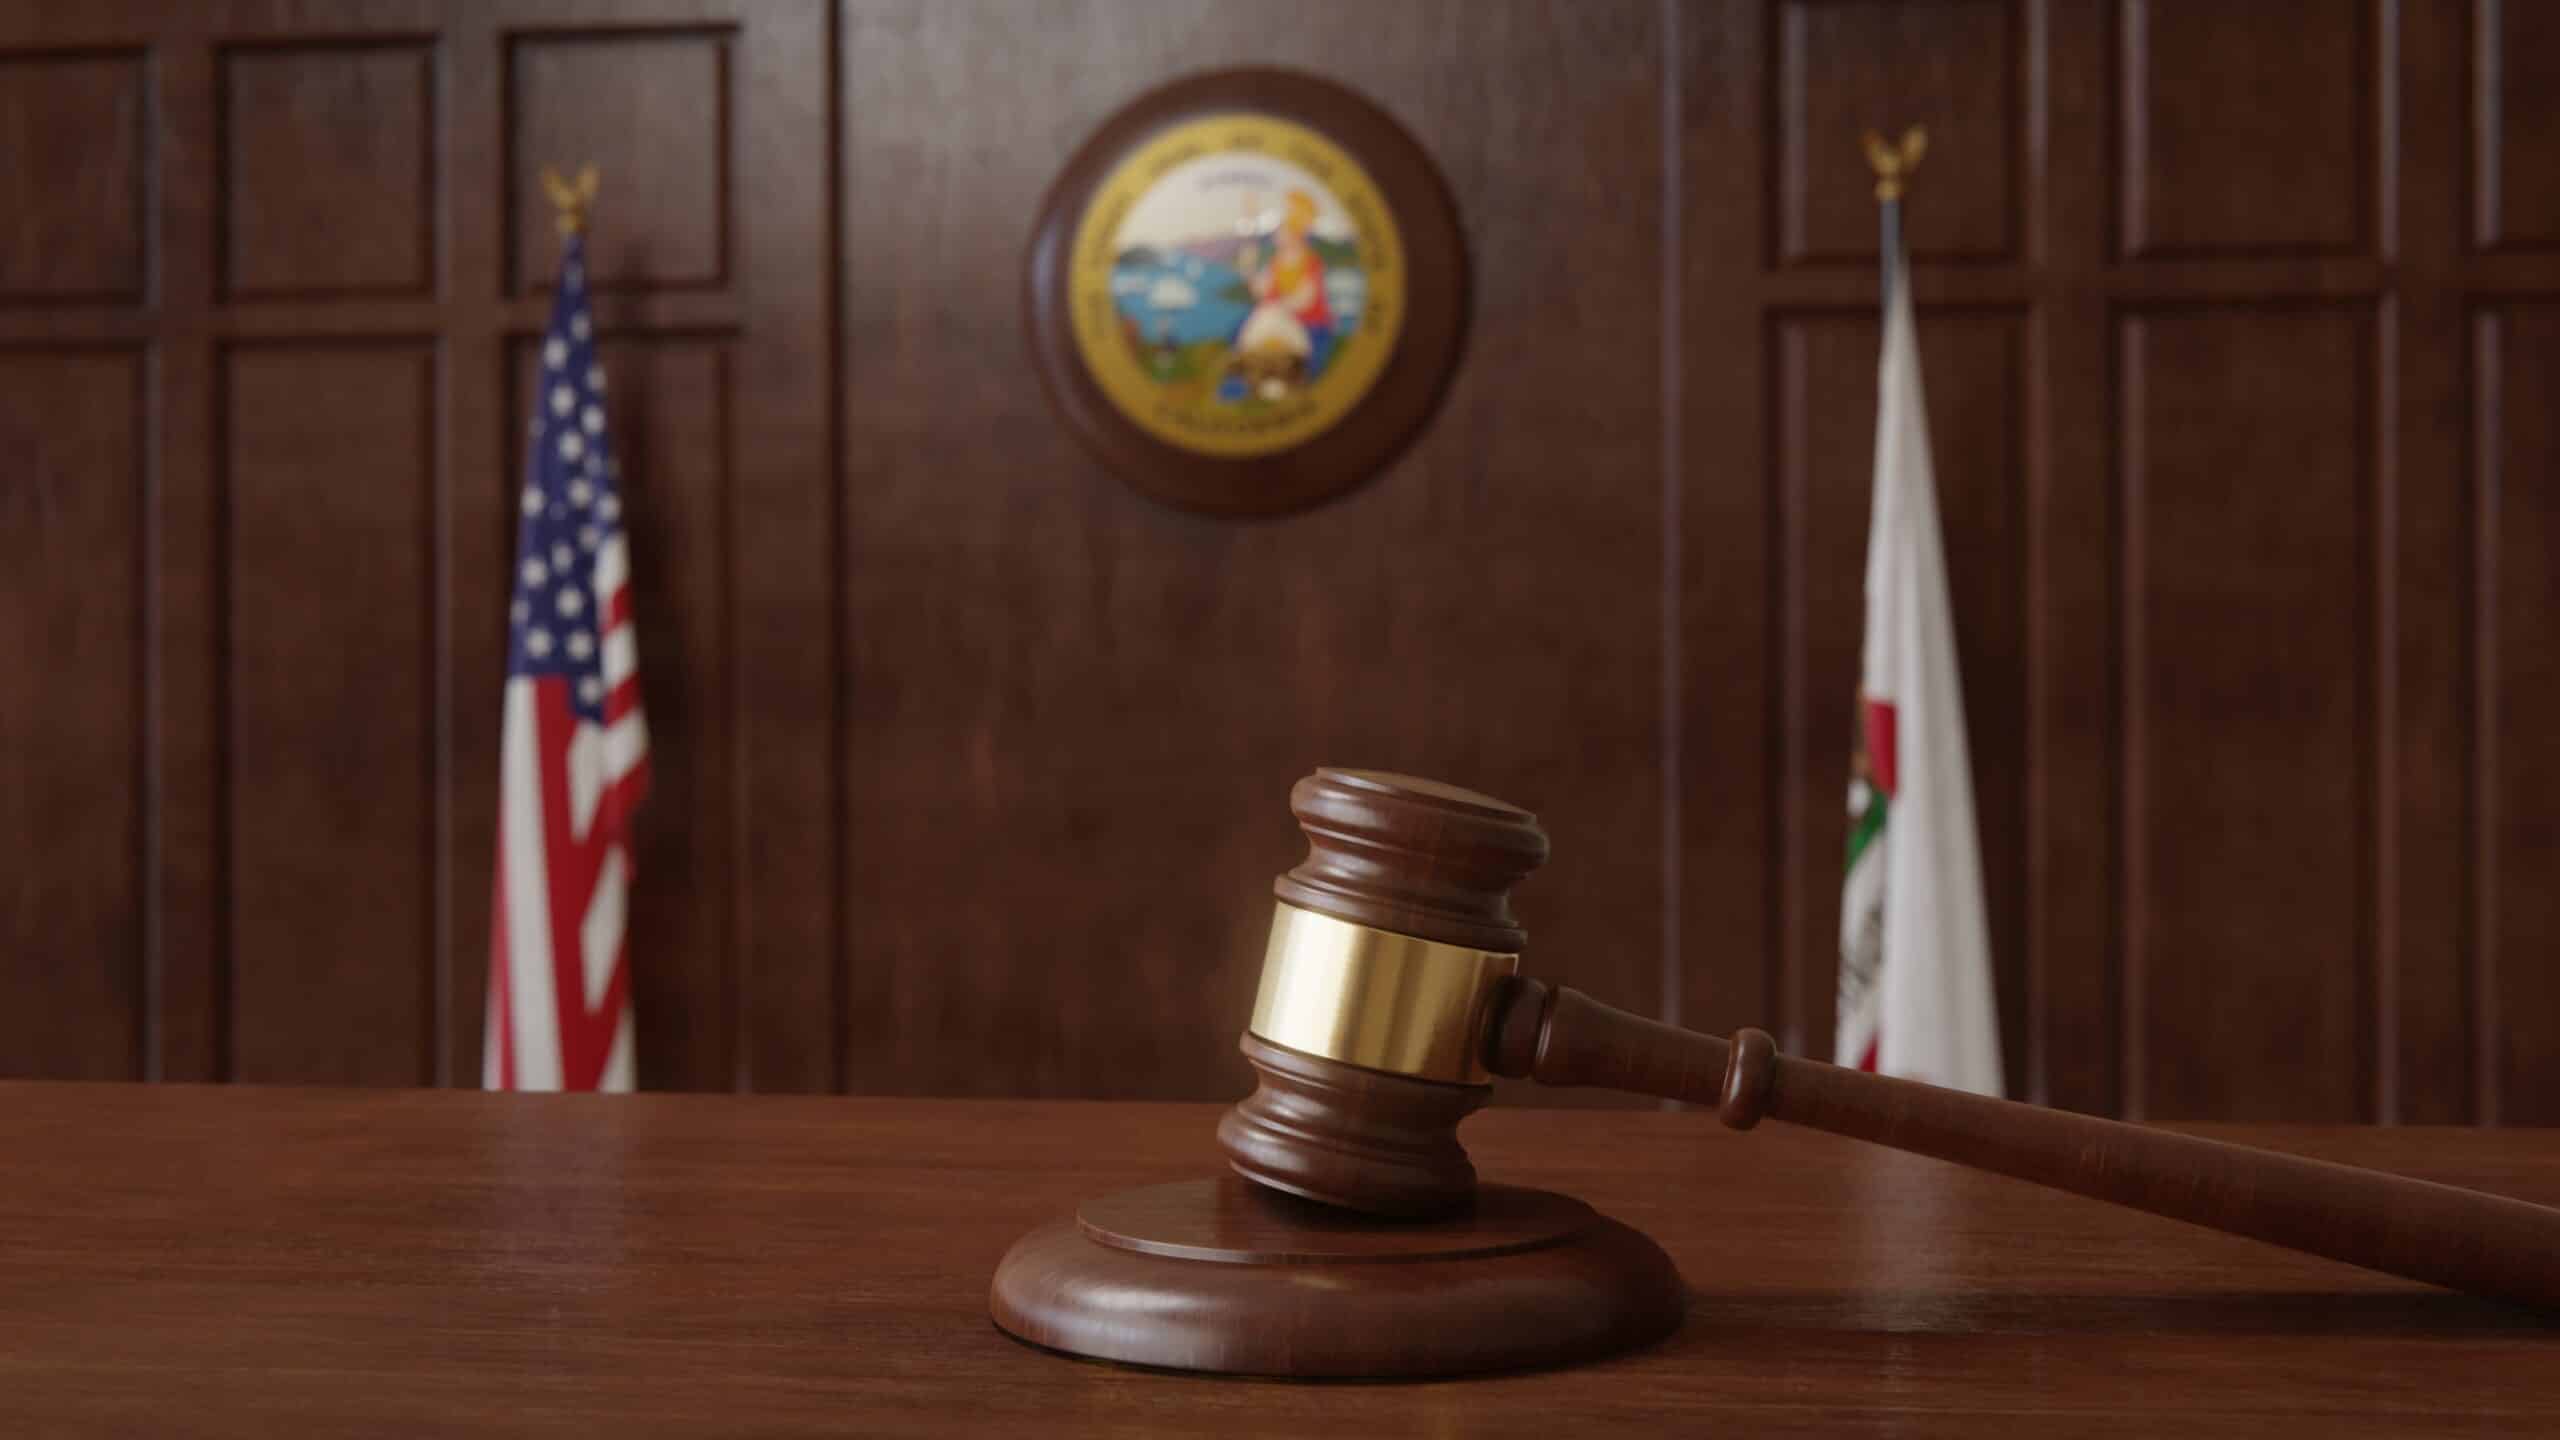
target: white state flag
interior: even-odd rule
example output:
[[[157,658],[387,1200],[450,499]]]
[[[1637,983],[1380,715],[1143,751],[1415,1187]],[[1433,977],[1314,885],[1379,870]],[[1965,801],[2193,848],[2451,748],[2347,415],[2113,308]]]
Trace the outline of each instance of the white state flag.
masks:
[[[2002,1070],[1962,695],[1906,266],[1898,250],[1892,257],[1881,356],[1857,753],[1850,787],[1848,865],[1843,892],[1839,1010],[1835,1054],[1839,1063],[1994,1096],[2002,1094]]]

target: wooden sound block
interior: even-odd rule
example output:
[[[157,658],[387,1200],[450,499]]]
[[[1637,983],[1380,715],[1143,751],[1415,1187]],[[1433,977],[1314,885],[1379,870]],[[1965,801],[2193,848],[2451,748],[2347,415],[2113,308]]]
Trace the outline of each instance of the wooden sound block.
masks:
[[[1036,1345],[1094,1358],[1173,1369],[1301,1378],[1425,1377],[1560,1365],[1601,1357],[1657,1340],[1678,1326],[1686,1293],[1671,1259],[1647,1237],[1562,1194],[1494,1185],[1480,1186],[1471,1208],[1426,1222],[1382,1220],[1300,1199],[1228,1176],[1135,1189],[1096,1200],[1019,1240],[997,1268],[989,1306],[999,1328]]]

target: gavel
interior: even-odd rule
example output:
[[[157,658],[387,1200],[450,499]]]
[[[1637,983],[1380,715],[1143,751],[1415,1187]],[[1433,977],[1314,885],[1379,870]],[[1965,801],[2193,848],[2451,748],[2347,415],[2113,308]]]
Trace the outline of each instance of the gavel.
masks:
[[[2560,1210],[2427,1181],[1943,1088],[1784,1055],[1765,1031],[1744,1028],[1729,1040],[1658,1023],[1517,972],[1527,935],[1510,913],[1509,888],[1547,858],[1547,840],[1534,815],[1489,796],[1427,780],[1368,771],[1321,769],[1294,786],[1290,802],[1310,845],[1307,859],[1275,881],[1276,910],[1252,1017],[1239,1046],[1258,1074],[1257,1090],[1221,1117],[1218,1144],[1235,1172],[1264,1186],[1373,1216],[1424,1219],[1464,1209],[1477,1183],[1457,1126],[1490,1098],[1493,1076],[1614,1089],[1710,1106],[1724,1125],[1747,1131],[1766,1118],[1876,1143],[2409,1278],[2538,1307],[2560,1307]]]

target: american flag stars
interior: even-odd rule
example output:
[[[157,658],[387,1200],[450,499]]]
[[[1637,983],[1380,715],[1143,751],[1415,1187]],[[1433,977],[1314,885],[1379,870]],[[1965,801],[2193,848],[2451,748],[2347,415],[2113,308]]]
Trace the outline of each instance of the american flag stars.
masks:
[[[541,348],[540,397],[528,466],[532,476],[522,493],[518,605],[512,608],[511,672],[568,679],[574,708],[584,721],[604,723],[603,702],[615,682],[603,674],[604,646],[598,632],[599,557],[619,539],[622,508],[613,487],[619,470],[611,458],[603,398],[604,372],[594,355],[581,267],[571,266],[563,271],[563,298],[569,310],[566,326],[556,326]]]

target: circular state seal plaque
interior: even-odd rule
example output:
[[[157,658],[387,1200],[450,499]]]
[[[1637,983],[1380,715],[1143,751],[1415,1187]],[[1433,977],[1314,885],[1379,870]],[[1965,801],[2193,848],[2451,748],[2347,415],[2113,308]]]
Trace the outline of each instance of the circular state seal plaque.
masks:
[[[1440,179],[1416,143],[1384,112],[1338,85],[1289,71],[1235,70],[1189,77],[1144,96],[1111,118],[1070,160],[1043,205],[1031,240],[1025,300],[1036,369],[1066,422],[1103,461],[1144,492],[1184,508],[1227,514],[1269,514],[1300,508],[1350,489],[1387,462],[1427,418],[1457,358],[1466,299],[1465,258],[1452,207]]]

